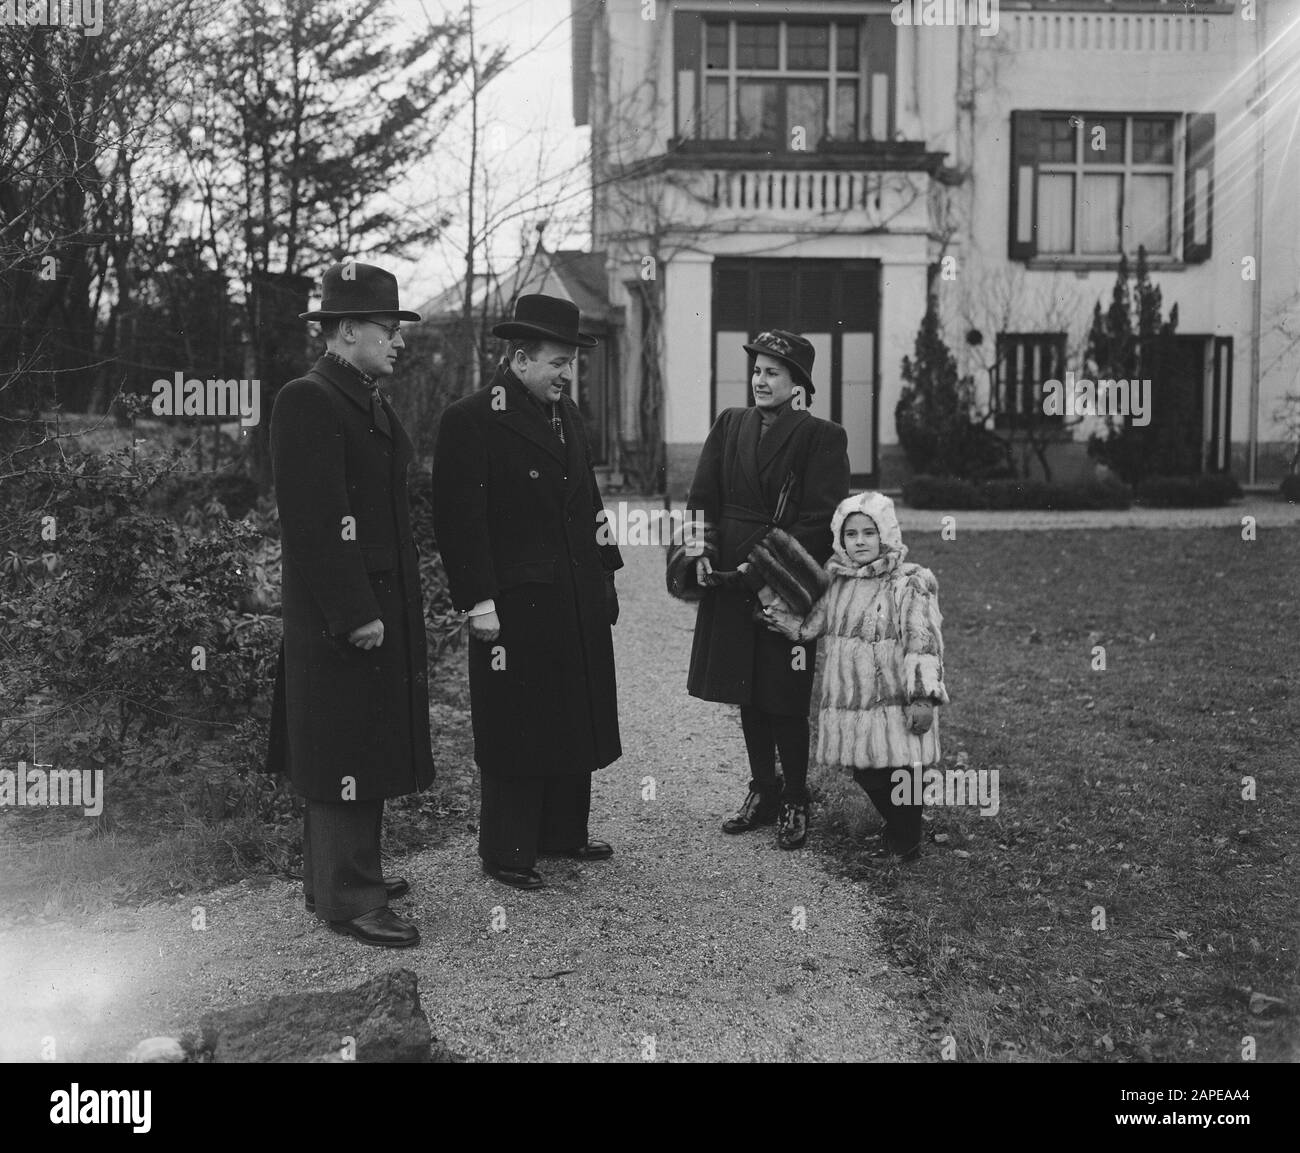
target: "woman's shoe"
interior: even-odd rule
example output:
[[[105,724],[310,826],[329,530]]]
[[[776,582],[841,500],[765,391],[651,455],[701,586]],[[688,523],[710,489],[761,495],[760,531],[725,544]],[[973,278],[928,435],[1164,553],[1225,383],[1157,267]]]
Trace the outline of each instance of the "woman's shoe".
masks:
[[[882,842],[881,846],[869,854],[866,859],[871,862],[888,863],[896,861],[900,863],[909,863],[919,858],[921,854],[921,844],[919,840],[907,849],[900,851],[887,827],[882,833],[881,838]]]
[[[777,842],[780,848],[790,850],[802,847],[806,841],[808,829],[808,805],[784,803],[781,807]]]
[[[747,832],[761,825],[768,825],[774,823],[778,817],[779,803],[775,797],[769,799],[765,794],[751,790],[737,813],[727,819],[722,826],[722,832],[729,834],[738,834]]]

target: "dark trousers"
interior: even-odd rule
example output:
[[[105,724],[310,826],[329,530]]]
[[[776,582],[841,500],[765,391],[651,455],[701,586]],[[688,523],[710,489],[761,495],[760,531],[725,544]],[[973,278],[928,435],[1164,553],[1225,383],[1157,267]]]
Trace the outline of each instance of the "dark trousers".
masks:
[[[809,800],[806,781],[808,772],[810,728],[807,717],[775,715],[749,706],[741,706],[741,722],[752,776],[750,789],[772,797],[776,791],[776,760],[779,753],[784,779],[783,801],[793,804],[807,804]]]
[[[589,773],[540,777],[510,777],[480,772],[479,856],[491,866],[515,869],[532,869],[540,853],[563,853],[587,844],[592,777]]]
[[[369,801],[323,802],[306,800],[303,827],[303,884],[305,897],[314,897],[317,916],[329,920],[350,920],[387,904],[380,859],[383,798]]]
[[[865,792],[885,822],[885,841],[899,853],[906,853],[920,843],[924,806],[912,803],[916,775],[922,771],[915,766],[901,766],[897,768],[875,769],[854,769],[854,779]],[[894,774],[905,771],[907,778],[900,798],[907,803],[895,804],[893,798],[898,788],[894,783]]]

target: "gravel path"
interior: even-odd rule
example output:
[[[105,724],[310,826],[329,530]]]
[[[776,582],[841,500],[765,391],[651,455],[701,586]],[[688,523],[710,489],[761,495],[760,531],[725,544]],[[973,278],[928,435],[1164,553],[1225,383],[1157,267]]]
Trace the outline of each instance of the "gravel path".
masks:
[[[615,631],[624,758],[595,777],[591,834],[615,843],[614,859],[589,865],[547,860],[540,865],[551,886],[535,894],[518,893],[484,877],[468,830],[403,862],[414,891],[395,907],[416,921],[424,937],[420,948],[400,951],[374,949],[336,935],[303,911],[299,887],[282,881],[248,882],[176,904],[116,913],[86,925],[14,929],[0,935],[0,1060],[41,1060],[42,1038],[53,1037],[56,1060],[118,1060],[141,1037],[193,1028],[201,1012],[281,992],[348,987],[390,967],[412,967],[435,1035],[458,1054],[485,1060],[906,1060],[919,1059],[923,1029],[900,1004],[912,992],[905,976],[891,969],[874,928],[881,912],[869,888],[834,876],[816,851],[816,811],[808,850],[781,853],[770,828],[740,838],[723,837],[718,825],[742,798],[747,774],[737,710],[692,700],[684,687],[695,610],[665,596],[661,548],[628,547],[619,584],[623,616]],[[467,727],[467,715],[437,710],[435,722]],[[191,909],[202,905],[208,928],[194,931]],[[802,909],[807,928],[792,927]]]

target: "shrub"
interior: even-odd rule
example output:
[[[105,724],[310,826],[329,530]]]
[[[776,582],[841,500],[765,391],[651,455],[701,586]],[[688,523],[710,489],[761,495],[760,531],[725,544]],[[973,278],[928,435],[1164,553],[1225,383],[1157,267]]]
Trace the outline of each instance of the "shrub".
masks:
[[[977,509],[986,507],[981,490],[972,482],[958,478],[919,475],[904,483],[903,490],[904,501],[910,507],[916,509]]]
[[[175,520],[182,520],[190,508],[207,508],[214,500],[220,502],[229,518],[237,520],[256,507],[259,495],[257,482],[251,477],[237,472],[197,472],[195,473],[173,474],[160,484],[152,495],[148,507],[164,513]]]
[[[975,419],[972,379],[959,377],[955,359],[941,335],[935,300],[931,298],[915,340],[914,357],[904,357],[901,372],[905,383],[894,412],[898,437],[913,471],[960,477],[984,477],[1009,474],[1006,442]]]
[[[1039,481],[991,480],[976,483],[948,478],[920,476],[907,482],[903,489],[904,500],[911,509],[930,509],[976,510],[980,509],[1070,511],[1081,510],[1128,509],[1132,501],[1132,493],[1127,486],[1111,481],[1091,481],[1075,484]]]
[[[1153,476],[1141,481],[1136,485],[1136,497],[1139,502],[1150,507],[1179,508],[1218,507],[1242,496],[1240,487],[1234,476],[1223,474],[1202,474],[1193,476]]]
[[[1281,482],[1279,491],[1282,497],[1292,503],[1300,502],[1300,474],[1293,474],[1286,475]]]
[[[137,738],[168,728],[174,749],[158,748],[156,767],[186,758],[186,742],[204,739],[213,723],[234,723],[268,702],[281,629],[278,616],[240,610],[256,586],[255,574],[278,564],[278,548],[255,522],[230,520],[216,501],[182,525],[148,508],[178,458],[138,459],[123,451],[70,457],[28,472],[5,503],[0,518],[21,547],[29,547],[33,534],[21,528],[36,517],[52,516],[56,537],[43,547],[58,551],[41,579],[32,579],[27,565],[20,580],[12,563],[0,594],[0,672],[8,699],[24,706],[37,693],[54,705],[75,701],[80,725],[104,756],[126,764],[125,742],[133,729]]]

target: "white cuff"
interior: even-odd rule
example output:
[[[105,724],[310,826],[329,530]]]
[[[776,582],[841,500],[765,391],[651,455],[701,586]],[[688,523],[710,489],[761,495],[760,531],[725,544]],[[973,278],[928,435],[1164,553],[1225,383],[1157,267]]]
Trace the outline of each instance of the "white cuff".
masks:
[[[479,602],[471,609],[467,611],[467,616],[472,617],[490,614],[495,612],[495,604],[493,599],[490,598]]]

